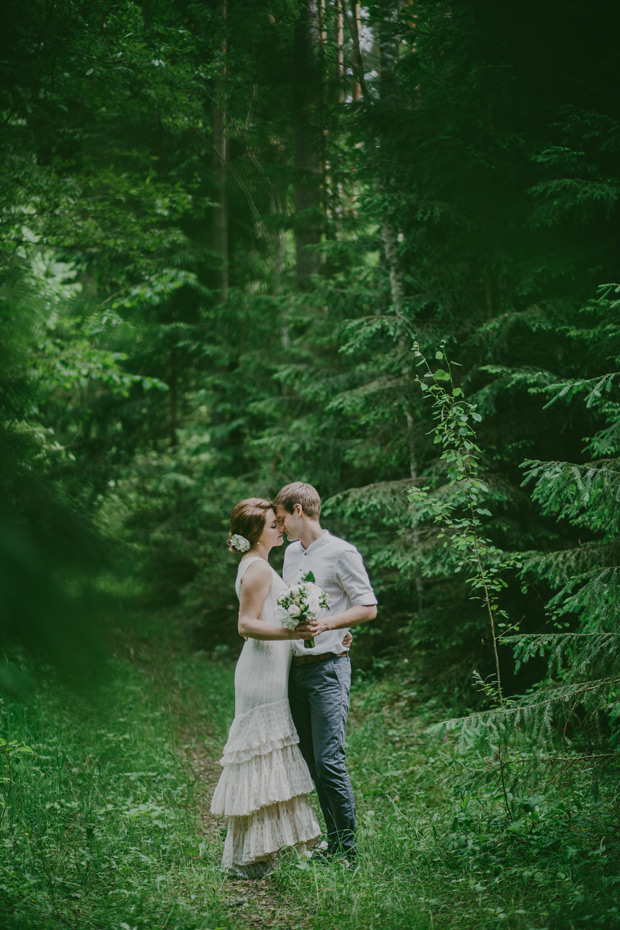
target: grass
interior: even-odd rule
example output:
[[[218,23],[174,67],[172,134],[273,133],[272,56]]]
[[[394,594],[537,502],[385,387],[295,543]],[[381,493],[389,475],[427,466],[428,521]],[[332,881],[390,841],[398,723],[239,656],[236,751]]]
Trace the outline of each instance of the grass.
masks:
[[[394,930],[463,930],[504,927],[519,930],[563,930],[620,927],[618,818],[614,803],[618,770],[599,773],[599,797],[594,789],[593,766],[569,764],[559,773],[519,763],[512,772],[512,820],[506,812],[494,762],[479,748],[471,748],[465,757],[456,755],[453,738],[426,734],[426,726],[438,718],[434,703],[415,706],[415,696],[398,680],[380,682],[357,682],[347,752],[356,794],[360,827],[360,871],[351,882],[345,873],[290,868],[276,876],[278,884],[301,900],[316,914],[313,925],[318,930],[390,928]]]
[[[3,784],[6,805],[0,833],[0,925],[6,930],[61,928],[201,930],[238,927],[226,911],[219,871],[219,851],[204,843],[197,816],[192,775],[180,755],[168,694],[146,671],[118,660],[112,666],[108,683],[86,697],[79,697],[51,684],[40,688],[36,696],[23,705],[1,701],[2,735],[8,744],[0,762],[0,775],[12,780]],[[220,691],[217,668],[213,670],[212,683]],[[224,677],[230,691],[229,672]]]
[[[348,751],[360,822],[360,872],[354,877],[339,867],[324,868],[287,855],[283,868],[259,887],[246,883],[232,889],[219,873],[220,837],[208,839],[198,812],[210,790],[196,781],[184,757],[184,739],[194,739],[211,759],[217,758],[233,713],[233,664],[171,651],[154,628],[131,647],[131,662],[121,654],[113,661],[107,681],[87,696],[71,694],[50,680],[22,705],[5,699],[1,703],[0,791],[7,806],[0,809],[0,924],[4,930],[228,930],[269,924],[265,909],[249,913],[239,903],[268,891],[280,903],[279,926],[320,930],[480,930],[503,927],[513,930],[605,930],[620,926],[618,824],[613,804],[618,772],[582,763],[535,769],[521,761],[511,769],[512,813],[506,813],[494,763],[479,746],[457,756],[453,736],[428,735],[425,728],[442,713],[434,702],[421,703],[407,680],[355,680]]]

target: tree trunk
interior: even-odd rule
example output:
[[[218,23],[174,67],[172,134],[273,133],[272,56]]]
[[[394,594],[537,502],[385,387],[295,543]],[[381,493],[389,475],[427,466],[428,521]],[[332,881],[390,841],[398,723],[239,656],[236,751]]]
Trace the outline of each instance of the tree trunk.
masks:
[[[380,44],[380,104],[382,108],[391,108],[396,97],[399,38],[397,30],[398,22],[398,0],[382,0],[379,30]],[[411,348],[408,335],[403,334],[399,340],[399,349],[402,360],[401,374],[405,399],[404,413],[408,455],[408,469],[411,480],[415,482],[419,479],[415,431],[415,411],[412,401],[414,380],[410,362]],[[403,273],[398,254],[398,234],[388,213],[384,212],[382,219],[382,238],[384,254],[389,274],[391,302],[397,320],[402,317],[406,292]],[[363,77],[363,64],[359,40],[359,5],[351,0],[352,13],[351,28],[353,43],[353,66],[361,92],[368,96]],[[377,169],[375,185],[379,195],[385,197],[392,186],[388,160],[380,157],[377,162]],[[422,578],[419,573],[414,576],[418,610],[422,608],[423,590]],[[414,525],[412,534],[414,549],[420,545],[419,529]],[[376,140],[379,153],[383,144],[380,134]]]
[[[174,345],[171,350],[170,359],[169,393],[170,411],[170,422],[169,426],[170,432],[170,444],[172,448],[177,447],[178,443],[178,376],[177,349]]]
[[[362,96],[363,81],[362,76],[363,73],[360,40],[361,16],[361,4],[358,2],[352,2],[352,7],[354,30],[354,38],[352,51],[353,79],[352,97],[355,102],[359,101]]]
[[[213,128],[213,169],[217,194],[217,205],[213,208],[212,231],[212,242],[213,250],[220,258],[218,282],[223,301],[227,301],[229,282],[229,228],[228,205],[228,152],[226,96],[227,65],[226,60],[227,48],[226,33],[227,11],[227,0],[222,1],[222,14],[224,22],[224,32],[221,46],[223,63],[220,78],[220,85],[213,106],[212,122]]]
[[[309,290],[312,276],[320,270],[319,246],[321,234],[321,169],[322,134],[321,119],[322,81],[320,62],[320,43],[321,27],[318,0],[302,0],[299,22],[295,25],[294,48],[295,58],[293,108],[295,173],[294,178],[295,229],[296,241],[296,271],[297,285],[300,290]]]
[[[337,62],[337,72],[338,100],[341,104],[345,102],[344,77],[344,16],[342,4],[343,0],[337,0],[336,5],[336,40]]]
[[[276,238],[276,251],[273,270],[273,293],[278,298],[282,298],[285,267],[285,244],[283,223],[280,222],[277,227]],[[280,319],[280,337],[281,347],[285,350],[290,349],[290,337],[286,304],[281,304]],[[271,186],[271,210],[274,215],[281,216],[283,212],[281,198],[278,190]]]

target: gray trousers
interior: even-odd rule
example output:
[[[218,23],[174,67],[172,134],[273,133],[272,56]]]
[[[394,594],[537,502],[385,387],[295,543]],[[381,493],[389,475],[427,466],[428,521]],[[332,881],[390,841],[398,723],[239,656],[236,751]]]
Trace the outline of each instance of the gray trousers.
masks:
[[[345,852],[350,856],[356,853],[356,824],[354,798],[345,762],[345,741],[351,677],[350,661],[348,656],[300,665],[292,664],[289,679],[289,698],[292,715],[300,740],[300,748],[314,782],[327,828],[328,851],[332,853]]]

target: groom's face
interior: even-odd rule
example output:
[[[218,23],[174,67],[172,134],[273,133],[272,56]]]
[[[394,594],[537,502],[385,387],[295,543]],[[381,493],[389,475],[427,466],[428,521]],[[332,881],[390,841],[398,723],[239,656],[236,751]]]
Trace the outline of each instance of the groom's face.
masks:
[[[283,529],[289,542],[299,539],[299,534],[303,525],[301,518],[301,507],[297,504],[294,508],[293,513],[290,513],[280,506],[276,509],[278,524],[281,529]]]

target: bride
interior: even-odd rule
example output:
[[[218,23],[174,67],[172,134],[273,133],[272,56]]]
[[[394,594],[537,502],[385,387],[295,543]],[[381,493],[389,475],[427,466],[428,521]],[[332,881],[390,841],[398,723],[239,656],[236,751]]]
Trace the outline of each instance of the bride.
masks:
[[[267,561],[271,547],[282,545],[283,537],[271,501],[251,497],[240,502],[232,511],[229,549],[243,554],[238,568],[236,590],[240,602],[238,632],[247,638],[236,667],[235,678],[235,715],[220,762],[223,770],[211,803],[211,813],[228,817],[228,826],[221,867],[232,875],[245,878],[261,877],[274,867],[279,849],[291,846],[304,853],[318,842],[320,829],[307,796],[313,789],[309,771],[298,747],[299,739],[291,717],[287,693],[292,639],[311,638],[310,632],[291,631],[276,624],[274,617],[277,600],[286,592],[287,586]]]

